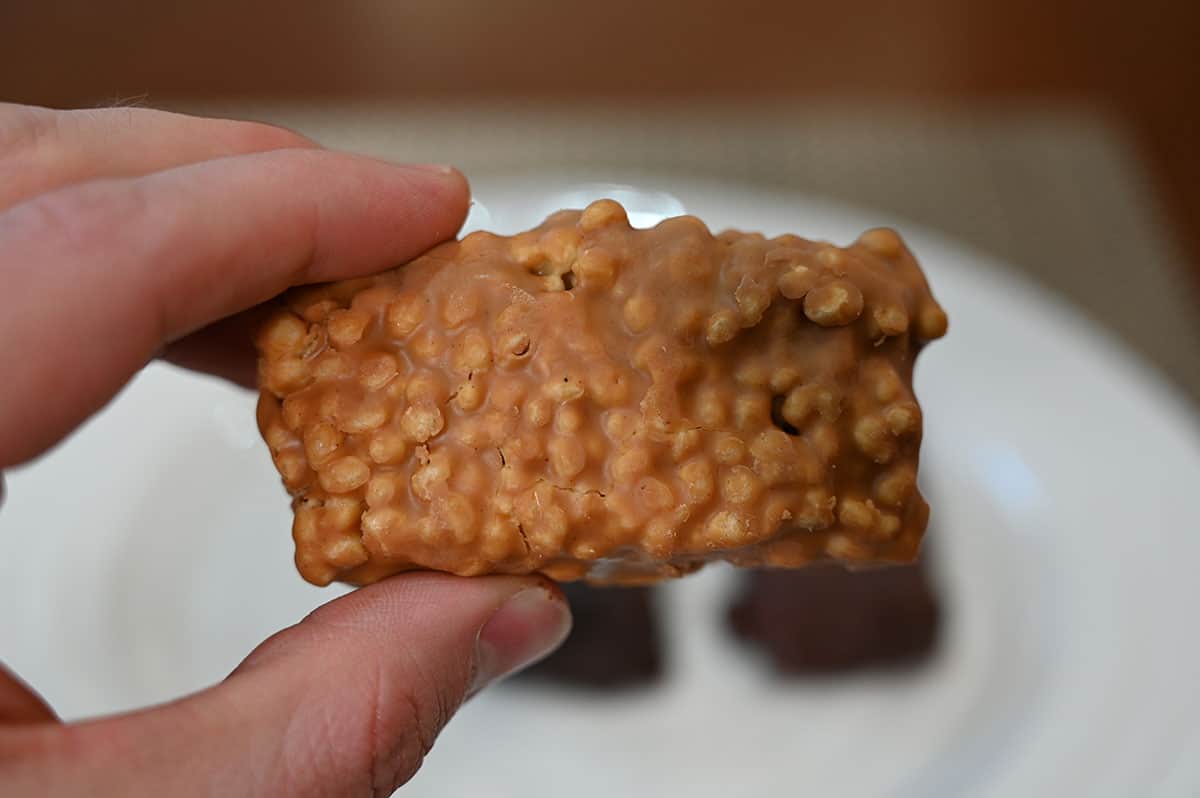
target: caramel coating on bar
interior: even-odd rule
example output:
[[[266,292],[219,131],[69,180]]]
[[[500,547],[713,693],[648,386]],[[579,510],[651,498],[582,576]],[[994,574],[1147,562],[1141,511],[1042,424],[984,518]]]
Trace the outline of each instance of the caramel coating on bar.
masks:
[[[828,558],[850,562],[909,561],[916,555],[929,512],[915,485],[922,418],[910,385],[914,358],[924,342],[945,334],[946,320],[913,257],[892,230],[872,230],[846,249],[789,235],[772,238],[730,230],[715,236],[695,217],[670,218],[650,230],[632,230],[619,203],[603,199],[582,211],[559,211],[536,229],[509,238],[478,231],[375,277],[293,290],[259,333],[259,425],[293,501],[297,567],[310,583],[367,583],[406,569],[433,569],[462,574],[542,572],[556,579],[635,583],[682,575],[718,558],[746,566],[793,567]]]

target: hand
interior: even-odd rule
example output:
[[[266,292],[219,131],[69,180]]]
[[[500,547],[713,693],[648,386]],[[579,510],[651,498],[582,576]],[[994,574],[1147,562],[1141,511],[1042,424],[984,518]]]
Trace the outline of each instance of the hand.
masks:
[[[464,218],[469,192],[461,175],[443,167],[400,166],[326,150],[289,131],[256,124],[201,119],[141,109],[60,112],[0,104],[0,355],[5,387],[0,393],[0,468],[18,464],[44,451],[113,397],[130,376],[156,355],[244,382],[253,380],[253,355],[248,343],[254,307],[292,285],[368,274],[401,263],[455,233]],[[88,722],[62,724],[35,694],[0,666],[0,795],[386,795],[414,774],[441,727],[470,693],[553,650],[570,629],[569,611],[553,583],[533,578],[457,578],[431,573],[393,578],[338,599],[264,642],[221,684],[165,706]]]

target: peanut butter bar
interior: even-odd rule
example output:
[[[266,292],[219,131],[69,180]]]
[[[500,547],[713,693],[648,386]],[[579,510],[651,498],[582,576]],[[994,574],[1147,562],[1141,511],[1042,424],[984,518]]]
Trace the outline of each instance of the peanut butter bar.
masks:
[[[911,254],[892,230],[873,229],[845,248],[788,235],[773,238],[730,230],[714,236],[700,220],[683,215],[645,230],[631,228],[621,205],[604,199],[581,211],[560,211],[533,230],[508,238],[481,231],[439,246],[408,264],[373,277],[290,291],[258,335],[260,386],[258,423],[293,502],[297,567],[310,583],[368,583],[408,569],[434,569],[463,575],[541,572],[555,579],[644,584],[690,572],[709,561],[788,568],[828,558],[853,563],[913,560],[929,516],[916,482],[922,415],[910,385],[914,359],[923,344],[944,334],[948,323]]]

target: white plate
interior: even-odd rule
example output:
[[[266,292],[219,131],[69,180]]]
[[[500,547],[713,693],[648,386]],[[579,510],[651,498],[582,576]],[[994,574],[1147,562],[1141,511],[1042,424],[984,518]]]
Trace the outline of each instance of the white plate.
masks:
[[[752,657],[728,642],[720,620],[731,573],[716,567],[668,588],[671,675],[659,689],[601,698],[511,684],[482,697],[461,712],[405,794],[494,796],[787,795],[1194,795],[1200,787],[1200,634],[1193,617],[1200,603],[1199,431],[1190,409],[1105,334],[984,258],[895,219],[793,195],[644,175],[635,181],[650,190],[625,194],[643,222],[682,206],[712,224],[849,241],[864,228],[888,222],[903,229],[952,318],[951,336],[927,349],[917,373],[927,418],[924,477],[940,536],[935,553],[950,615],[940,654],[929,666],[907,674],[785,683],[771,679]],[[219,680],[258,641],[340,591],[309,588],[292,571],[287,502],[253,425],[252,397],[214,381],[154,364],[68,443],[32,466],[12,473],[0,527],[6,553],[0,560],[0,654],[69,718],[112,711],[173,697]],[[545,212],[610,191],[571,176],[477,179],[474,220],[506,233],[536,223]]]

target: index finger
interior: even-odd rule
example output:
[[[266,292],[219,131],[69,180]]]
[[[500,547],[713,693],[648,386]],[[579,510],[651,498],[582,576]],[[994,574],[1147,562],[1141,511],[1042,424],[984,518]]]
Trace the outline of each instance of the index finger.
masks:
[[[282,150],[191,164],[140,178],[97,181],[44,194],[0,214],[0,272],[6,285],[0,353],[6,387],[0,394],[0,467],[23,461],[53,443],[102,404],[163,345],[209,323],[271,298],[291,285],[363,275],[402,263],[456,232],[466,213],[469,189],[461,174],[445,168],[398,166],[363,157],[317,150]]]
[[[0,103],[0,211],[37,194],[75,183],[107,177],[132,177],[203,160],[275,149],[316,147],[315,143],[292,131],[261,123],[197,117],[146,108],[117,108],[64,110]]]

